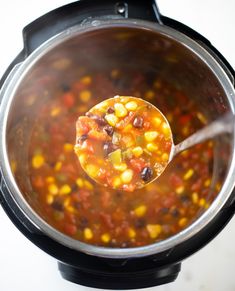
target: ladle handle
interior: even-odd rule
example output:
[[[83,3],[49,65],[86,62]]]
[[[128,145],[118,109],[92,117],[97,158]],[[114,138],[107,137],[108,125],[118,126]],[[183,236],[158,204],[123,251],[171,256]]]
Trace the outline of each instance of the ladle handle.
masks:
[[[232,113],[227,113],[220,118],[211,123],[187,138],[180,143],[174,146],[172,157],[185,150],[195,145],[205,141],[209,139],[213,138],[218,135],[225,133],[231,133],[234,127],[235,117],[235,115],[231,114]]]

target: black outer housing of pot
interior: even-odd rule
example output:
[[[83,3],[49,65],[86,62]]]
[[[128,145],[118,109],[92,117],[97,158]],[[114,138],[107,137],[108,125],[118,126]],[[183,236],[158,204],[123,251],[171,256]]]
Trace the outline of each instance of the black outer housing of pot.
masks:
[[[234,199],[235,195],[235,191],[231,194],[231,198],[211,222],[196,235],[184,242],[168,250],[158,254],[139,258],[118,259],[104,258],[89,255],[69,248],[63,245],[47,236],[35,227],[19,208],[12,198],[4,181],[4,177],[1,177],[1,182],[0,201],[6,213],[15,225],[27,238],[44,251],[58,260],[59,269],[63,278],[75,283],[91,287],[106,289],[134,289],[155,286],[171,282],[176,279],[180,270],[182,260],[194,253],[205,245],[217,235],[232,217],[234,213],[235,204]],[[159,23],[173,28],[183,33],[198,42],[213,55],[223,68],[234,85],[235,73],[230,65],[218,51],[212,46],[208,40],[190,28],[176,21],[161,15],[154,0],[127,0],[122,2],[113,0],[101,0],[97,1],[89,0],[82,0],[64,6],[54,10],[39,18],[24,28],[23,32],[24,44],[24,49],[15,59],[10,65],[0,82],[0,88],[14,66],[25,59],[39,46],[48,39],[69,27],[82,23],[85,19],[93,17],[97,18],[101,17],[114,16],[146,20]]]

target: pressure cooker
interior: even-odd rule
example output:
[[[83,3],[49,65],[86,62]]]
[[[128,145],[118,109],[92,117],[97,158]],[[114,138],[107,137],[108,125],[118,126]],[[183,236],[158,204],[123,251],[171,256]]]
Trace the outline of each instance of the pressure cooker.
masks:
[[[26,89],[28,82],[33,82],[35,76],[43,76],[47,69],[48,60],[66,48],[71,57],[82,62],[84,55],[79,52],[86,51],[86,62],[91,71],[94,67],[104,70],[114,64],[119,67],[133,67],[147,74],[149,68],[165,74],[169,81],[180,83],[192,98],[203,107],[209,121],[226,112],[234,114],[235,98],[234,82],[235,72],[223,56],[200,34],[183,24],[160,14],[156,2],[152,0],[140,1],[128,0],[124,1],[104,0],[97,1],[81,0],[56,9],[37,19],[23,29],[24,48],[12,62],[3,76],[0,83],[1,92],[0,123],[1,144],[0,149],[1,186],[0,201],[3,208],[11,220],[24,235],[38,247],[56,259],[62,277],[77,284],[104,289],[130,289],[154,286],[174,281],[180,272],[181,261],[202,248],[220,232],[234,214],[235,153],[234,149],[235,129],[229,136],[217,138],[214,152],[215,158],[212,188],[219,181],[222,186],[210,207],[191,224],[183,230],[168,238],[150,245],[130,248],[114,248],[97,246],[75,240],[56,230],[34,211],[22,193],[29,191],[31,186],[28,177],[28,171],[26,166],[29,137],[34,120],[35,113],[45,100],[38,100],[34,109],[29,114],[22,104],[22,96]],[[136,35],[127,42],[113,42],[112,35],[117,31],[124,33],[133,31]],[[20,177],[15,176],[10,165],[11,155],[20,163]],[[167,62],[163,54],[170,50],[181,62]],[[20,136],[12,140],[11,135],[20,120],[24,120],[21,124]],[[92,43],[95,48],[91,54],[89,50]],[[104,65],[104,56],[109,59]],[[53,88],[47,95],[53,94]]]

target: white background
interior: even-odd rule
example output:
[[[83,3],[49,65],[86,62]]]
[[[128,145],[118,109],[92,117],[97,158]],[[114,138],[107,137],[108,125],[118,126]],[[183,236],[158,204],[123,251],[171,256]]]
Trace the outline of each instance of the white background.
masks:
[[[36,247],[21,234],[13,225],[0,207],[0,291],[48,291],[54,290],[61,291],[90,290],[92,289],[70,283],[60,278],[55,260]],[[180,275],[176,282],[165,286],[151,288],[147,290],[156,291],[235,291],[235,219],[233,219],[217,238],[202,250],[188,259],[183,263]],[[188,25],[209,39],[212,43],[227,59],[235,69],[235,19],[234,15],[235,7],[235,0],[158,0],[158,4],[162,14],[178,20]],[[63,0],[10,0],[6,1],[0,0],[0,77],[9,64],[21,50],[22,46],[21,29],[36,18],[57,7],[70,2]]]

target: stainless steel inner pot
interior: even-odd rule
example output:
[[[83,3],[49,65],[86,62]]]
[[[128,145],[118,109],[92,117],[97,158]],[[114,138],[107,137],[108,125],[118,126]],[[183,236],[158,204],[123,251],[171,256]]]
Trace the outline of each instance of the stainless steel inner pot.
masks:
[[[234,113],[235,101],[235,94],[233,85],[224,70],[212,55],[199,44],[177,31],[165,26],[145,21],[121,19],[95,19],[71,28],[57,35],[42,45],[12,71],[1,90],[2,102],[0,110],[0,131],[1,137],[0,154],[2,174],[10,193],[20,209],[37,228],[49,237],[70,248],[101,257],[118,258],[140,257],[152,254],[156,254],[171,248],[185,241],[194,236],[209,223],[230,199],[235,180],[235,165],[234,142],[235,134],[223,135],[216,139],[215,159],[213,171],[213,182],[211,188],[215,187],[218,181],[222,182],[222,187],[212,205],[191,225],[179,233],[165,240],[144,247],[120,249],[99,247],[86,244],[73,239],[59,232],[44,221],[32,208],[25,199],[23,194],[30,192],[31,186],[28,176],[27,162],[28,156],[28,144],[36,112],[40,110],[40,106],[53,96],[56,80],[63,78],[67,80],[72,79],[77,66],[89,68],[90,73],[99,71],[103,73],[114,67],[122,69],[124,82],[130,72],[139,71],[144,74],[155,72],[169,81],[177,87],[182,88],[187,95],[196,102],[209,121],[214,120],[225,112]],[[25,105],[25,94],[34,88],[31,94],[37,96],[37,91],[40,90],[41,82],[47,75],[50,70],[51,63],[68,57],[72,60],[72,67],[58,71],[53,77],[54,81],[44,88],[45,94],[37,98],[30,108]],[[13,157],[20,166],[20,174],[13,175],[10,165],[10,161]]]

